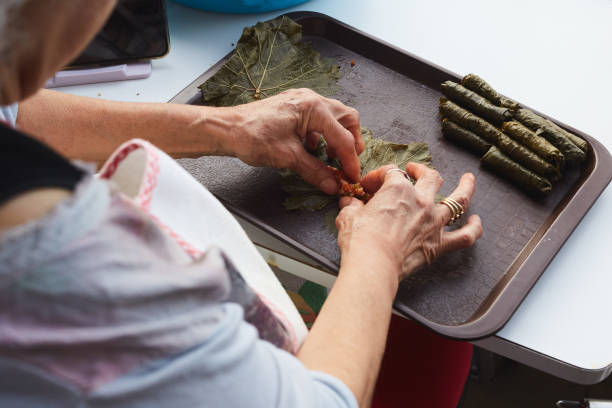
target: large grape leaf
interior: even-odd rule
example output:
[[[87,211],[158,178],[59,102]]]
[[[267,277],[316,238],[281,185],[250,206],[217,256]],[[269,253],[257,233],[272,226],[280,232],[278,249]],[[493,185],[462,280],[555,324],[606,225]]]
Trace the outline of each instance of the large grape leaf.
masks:
[[[386,164],[395,164],[399,169],[404,169],[408,162],[415,162],[430,165],[432,159],[428,149],[427,143],[419,142],[413,142],[406,144],[400,144],[373,138],[371,130],[362,128],[362,137],[364,138],[365,148],[359,157],[361,164],[361,171],[362,177],[369,172],[378,168]]]
[[[199,87],[202,92],[203,104],[217,106],[232,106],[249,102],[274,95],[290,88],[309,88],[325,96],[330,96],[336,93],[340,69],[330,61],[321,58],[319,53],[313,50],[308,42],[303,42],[301,25],[284,16],[276,20],[258,23],[254,26],[245,28],[233,54],[218,72]]]
[[[394,164],[403,169],[409,161],[431,165],[431,157],[426,143],[416,142],[401,144],[390,142],[380,139],[373,138],[371,130],[362,127],[361,131],[365,146],[364,150],[359,157],[361,164],[361,172],[362,176],[375,169],[387,164]],[[327,195],[306,182],[297,174],[289,170],[281,170],[282,182],[282,187],[290,196],[282,203],[287,210],[298,210],[315,211],[320,210],[337,201],[339,197]],[[322,138],[316,149],[311,153],[328,165],[341,168],[337,160],[330,160],[325,153],[325,143]]]

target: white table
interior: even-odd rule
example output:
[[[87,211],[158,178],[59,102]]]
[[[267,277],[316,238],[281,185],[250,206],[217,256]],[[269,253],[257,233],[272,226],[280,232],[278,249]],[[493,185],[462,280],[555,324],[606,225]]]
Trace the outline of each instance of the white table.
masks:
[[[477,72],[505,94],[593,136],[612,151],[612,134],[609,120],[612,107],[612,3],[608,0],[555,0],[499,2],[485,0],[437,1],[313,0],[290,10],[310,10],[324,13],[457,73]],[[612,221],[612,189],[608,187],[582,221],[509,322],[497,335],[475,343],[485,348],[575,382],[594,383],[608,376],[612,368],[612,303],[608,297],[612,292],[612,246],[608,237]],[[167,101],[232,49],[244,26],[276,16],[281,12],[256,15],[224,15],[201,12],[168,3],[171,34],[171,50],[168,56],[153,63],[153,75],[145,80],[64,88],[67,92],[116,100],[143,101]]]

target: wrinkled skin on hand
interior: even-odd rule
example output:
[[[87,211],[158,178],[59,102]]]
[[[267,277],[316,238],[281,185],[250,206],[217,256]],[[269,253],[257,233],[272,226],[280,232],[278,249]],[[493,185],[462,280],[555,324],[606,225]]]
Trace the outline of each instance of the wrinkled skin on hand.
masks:
[[[421,265],[428,264],[444,252],[471,247],[482,234],[481,219],[473,214],[461,228],[450,231],[444,229],[451,217],[451,211],[444,205],[434,203],[434,197],[443,181],[438,172],[421,164],[409,163],[406,167],[406,173],[417,181],[414,185],[398,171],[388,172],[396,166],[391,165],[382,167],[367,174],[362,181],[364,188],[375,196],[366,204],[352,197],[342,197],[340,204],[342,209],[335,221],[339,231],[338,242],[343,257],[365,258],[380,257],[384,262],[388,261],[399,279],[404,278]],[[454,199],[467,209],[475,188],[475,177],[469,173],[463,175],[457,187],[449,197]]]
[[[230,151],[244,162],[250,165],[292,169],[307,181],[329,194],[336,194],[339,187],[331,171],[319,160],[307,152],[305,148],[314,149],[322,135],[326,139],[328,156],[339,159],[345,172],[353,181],[358,182],[360,178],[360,164],[358,155],[365,149],[361,134],[359,113],[355,109],[346,106],[337,100],[326,98],[308,89],[292,89],[263,100],[233,107],[238,116],[237,127]]]

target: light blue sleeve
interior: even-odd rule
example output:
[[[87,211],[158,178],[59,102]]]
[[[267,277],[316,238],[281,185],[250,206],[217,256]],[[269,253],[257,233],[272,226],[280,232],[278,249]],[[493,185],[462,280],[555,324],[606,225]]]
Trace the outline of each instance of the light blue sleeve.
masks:
[[[1,120],[8,122],[13,128],[16,124],[17,117],[18,111],[18,107],[17,103],[12,105],[6,106],[1,106],[0,109],[0,120]]]
[[[166,359],[155,361],[96,390],[90,397],[88,406],[97,408],[110,407],[156,408],[177,406],[237,408],[242,407],[265,408],[309,408],[313,407],[328,408],[358,408],[357,403],[351,391],[339,380],[325,373],[310,371],[294,356],[258,338],[255,328],[243,321],[241,307],[234,304],[225,304],[226,318],[215,333],[204,343]]]

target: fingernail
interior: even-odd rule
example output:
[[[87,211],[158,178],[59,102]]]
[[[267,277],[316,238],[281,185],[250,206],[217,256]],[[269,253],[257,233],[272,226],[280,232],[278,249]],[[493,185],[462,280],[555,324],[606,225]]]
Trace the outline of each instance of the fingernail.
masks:
[[[327,178],[320,183],[319,188],[323,191],[328,194],[336,194],[338,191],[338,185],[334,178]]]

